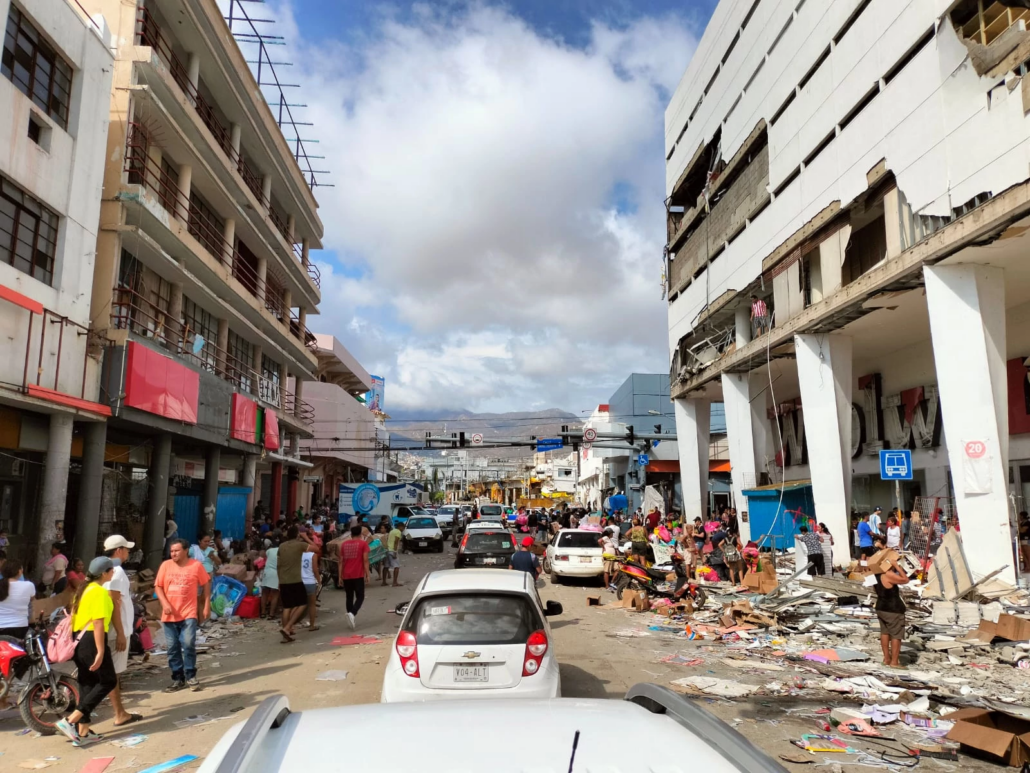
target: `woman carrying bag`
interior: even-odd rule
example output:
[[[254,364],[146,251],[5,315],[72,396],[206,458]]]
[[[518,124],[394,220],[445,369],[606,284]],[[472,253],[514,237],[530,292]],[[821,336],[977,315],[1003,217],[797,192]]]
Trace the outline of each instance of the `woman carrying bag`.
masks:
[[[91,560],[86,576],[86,580],[80,587],[72,605],[72,629],[76,644],[73,658],[78,670],[81,698],[76,710],[54,725],[77,746],[84,746],[103,738],[90,731],[91,713],[117,685],[117,678],[110,650],[107,646],[107,633],[113,613],[113,600],[103,585],[112,579],[114,564],[110,558],[103,556]]]

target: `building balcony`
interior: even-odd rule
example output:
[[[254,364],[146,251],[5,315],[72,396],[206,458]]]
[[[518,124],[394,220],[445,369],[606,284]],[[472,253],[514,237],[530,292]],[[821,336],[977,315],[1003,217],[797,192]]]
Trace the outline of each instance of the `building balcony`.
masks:
[[[314,420],[314,410],[312,406],[281,388],[279,382],[261,375],[251,364],[241,360],[212,341],[199,339],[179,320],[173,319],[169,312],[141,295],[126,287],[119,287],[114,291],[112,303],[111,329],[123,330],[197,369],[217,376],[232,386],[234,390],[256,399],[265,407],[275,410],[280,421],[307,437]]]
[[[134,92],[137,108],[134,118],[141,118],[141,110],[149,123],[152,113],[174,128],[174,133],[181,135],[180,143],[186,145],[225,189],[232,202],[233,217],[244,216],[268,246],[283,270],[298,286],[293,289],[298,298],[304,297],[312,307],[318,304],[320,279],[318,269],[305,260],[297,227],[292,225],[288,216],[272,203],[271,180],[256,164],[256,154],[250,154],[241,147],[242,128],[227,126],[221,119],[211,97],[205,97],[201,87],[191,79],[187,67],[176,54],[173,46],[153,15],[140,7],[137,22],[137,39],[141,46],[149,46],[152,55],[135,61],[147,86]],[[318,246],[319,237],[313,232],[308,235],[309,245]]]
[[[184,270],[198,277],[209,288],[223,287],[230,292],[216,294],[246,316],[254,326],[278,347],[283,349],[308,372],[312,372],[316,363],[314,356],[317,346],[313,335],[301,322],[299,312],[285,306],[284,279],[266,260],[263,272],[261,261],[237,231],[230,241],[226,227],[218,228],[209,217],[205,217],[196,198],[185,195],[168,171],[155,162],[140,139],[138,126],[134,124],[129,127],[124,164],[127,183],[117,195],[126,206],[126,224],[137,226],[151,237]],[[168,265],[154,268],[171,281],[182,281],[168,274]],[[240,298],[243,303],[233,303],[233,298]]]

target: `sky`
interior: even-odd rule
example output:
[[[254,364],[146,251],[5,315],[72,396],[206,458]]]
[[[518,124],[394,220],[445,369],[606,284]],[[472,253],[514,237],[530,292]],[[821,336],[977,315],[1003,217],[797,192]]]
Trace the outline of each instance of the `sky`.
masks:
[[[301,136],[318,139],[319,167],[332,172],[315,192],[324,229],[324,249],[313,255],[322,273],[320,314],[307,321],[313,331],[334,334],[369,371],[385,378],[384,409],[411,412],[453,409],[497,412],[558,407],[579,414],[605,401],[631,372],[668,372],[666,306],[660,295],[664,236],[663,111],[700,38],[716,0],[547,0],[398,2],[275,0],[263,6],[248,5],[250,16],[276,19],[261,31],[286,38],[272,53],[294,66],[280,69],[280,80],[301,84],[290,92],[297,121],[310,121]]]

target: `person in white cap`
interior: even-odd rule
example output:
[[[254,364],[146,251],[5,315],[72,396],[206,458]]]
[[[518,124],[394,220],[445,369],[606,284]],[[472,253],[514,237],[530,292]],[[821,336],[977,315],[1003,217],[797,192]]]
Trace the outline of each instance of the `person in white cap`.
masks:
[[[116,675],[123,673],[127,668],[129,649],[129,638],[132,632],[134,616],[129,580],[121,564],[128,559],[130,549],[136,544],[128,541],[122,535],[111,535],[104,541],[104,555],[113,560],[114,568],[112,577],[104,586],[110,594],[114,608],[108,636],[108,647],[111,653]],[[121,699],[119,675],[119,683],[110,694],[110,699],[115,712],[114,723],[116,727],[137,722],[143,719],[143,715],[126,712]]]

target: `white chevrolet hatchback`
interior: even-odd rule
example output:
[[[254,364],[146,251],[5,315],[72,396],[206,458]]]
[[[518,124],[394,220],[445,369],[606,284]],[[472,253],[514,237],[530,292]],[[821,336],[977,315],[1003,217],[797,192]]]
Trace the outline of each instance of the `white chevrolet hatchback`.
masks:
[[[553,698],[561,696],[559,669],[547,617],[563,612],[560,603],[551,600],[542,605],[533,579],[527,572],[478,569],[434,571],[421,580],[406,610],[385,670],[381,702],[393,702],[502,697]]]

